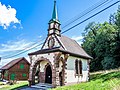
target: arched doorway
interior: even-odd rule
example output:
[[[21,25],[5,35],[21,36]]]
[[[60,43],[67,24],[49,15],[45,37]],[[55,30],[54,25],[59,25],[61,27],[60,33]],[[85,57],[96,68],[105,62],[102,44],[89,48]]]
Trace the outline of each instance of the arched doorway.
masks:
[[[52,70],[50,65],[49,64],[46,68],[45,75],[45,83],[53,84],[52,83]]]

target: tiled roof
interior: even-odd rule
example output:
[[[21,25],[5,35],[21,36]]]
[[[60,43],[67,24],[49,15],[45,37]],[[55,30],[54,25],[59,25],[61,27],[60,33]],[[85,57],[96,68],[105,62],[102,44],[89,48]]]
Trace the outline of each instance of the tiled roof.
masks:
[[[21,58],[20,58],[13,60],[5,65],[1,68],[0,67],[1,70],[5,70],[10,68],[17,63],[22,60],[26,60],[26,61],[29,65],[29,62],[23,57]]]

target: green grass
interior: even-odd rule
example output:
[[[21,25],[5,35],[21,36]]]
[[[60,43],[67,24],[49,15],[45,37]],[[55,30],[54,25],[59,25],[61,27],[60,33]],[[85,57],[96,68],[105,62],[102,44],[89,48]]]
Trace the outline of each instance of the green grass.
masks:
[[[58,87],[54,89],[51,90],[120,90],[120,72],[109,72],[111,73],[101,74],[95,74],[91,75],[90,82],[82,83],[74,85],[68,86]]]
[[[90,82],[82,83],[74,85],[68,86],[58,87],[54,89],[51,90],[120,90],[120,73],[119,71],[117,72],[104,73],[106,74],[103,73],[99,74],[91,74],[90,79],[91,79]],[[0,87],[2,86],[4,87],[0,88],[0,90],[14,90],[28,85],[28,81],[23,81],[21,82],[17,82],[17,84],[11,85],[0,85]]]
[[[18,88],[25,87],[23,86],[28,86],[28,81],[18,81],[16,84],[12,85],[7,85],[9,84],[4,85],[0,85],[0,90],[14,90]],[[2,87],[2,88],[1,89],[1,87]]]

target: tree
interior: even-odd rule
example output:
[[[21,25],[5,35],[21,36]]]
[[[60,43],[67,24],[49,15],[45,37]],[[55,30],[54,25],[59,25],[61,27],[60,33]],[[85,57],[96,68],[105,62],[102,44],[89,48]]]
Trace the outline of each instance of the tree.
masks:
[[[92,23],[89,24],[85,29],[85,33],[83,34],[84,36],[83,45],[82,45],[85,50],[93,57],[93,60],[91,62],[91,66],[90,64],[91,71],[95,71],[105,69],[110,69],[109,66],[110,65],[105,63],[109,63],[109,59],[104,58],[107,57],[112,56],[113,53],[112,53],[111,49],[113,48],[115,41],[115,37],[116,31],[114,27],[112,27],[114,26],[106,22],[102,24],[97,24],[92,22]],[[114,63],[113,67],[116,64]],[[114,59],[113,61],[114,62]]]
[[[115,36],[116,41],[115,46],[113,50],[114,56],[117,63],[117,64],[115,65],[120,66],[120,7],[119,5],[117,12],[117,14],[116,12],[114,16],[116,29],[117,33],[116,31],[116,38]]]

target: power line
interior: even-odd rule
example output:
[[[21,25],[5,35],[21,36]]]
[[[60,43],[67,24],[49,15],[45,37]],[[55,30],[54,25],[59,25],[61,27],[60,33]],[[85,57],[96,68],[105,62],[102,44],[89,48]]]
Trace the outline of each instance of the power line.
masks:
[[[91,16],[84,20],[73,26],[66,30],[61,33],[61,34],[65,33],[70,30],[81,24],[90,19],[104,11],[111,7],[120,2],[120,1],[118,1],[114,3],[105,8]]]
[[[79,19],[83,17],[93,11],[102,6],[109,1],[109,3],[114,0],[109,0],[111,1],[107,0],[100,0],[102,1],[98,2],[84,11],[78,15],[73,18],[73,21],[71,18],[71,21],[62,27],[62,29],[66,27],[74,22]],[[98,5],[97,6],[97,4],[98,4]],[[74,18],[75,18],[75,19],[74,20]]]
[[[26,50],[30,49],[31,51],[30,45],[31,46],[35,47],[38,43],[38,41],[35,41],[35,43],[33,43],[25,48],[19,51],[18,53],[20,53],[24,51],[25,50]],[[11,55],[6,55],[1,57],[4,59],[4,57],[6,58]],[[44,38],[40,41],[42,41],[46,38]],[[16,55],[16,54],[15,53],[15,55]],[[12,54],[12,56],[13,56],[13,55]]]
[[[69,31],[79,25],[90,19],[104,11],[113,6],[119,2],[120,2],[120,1],[118,1],[114,3],[105,8],[91,16],[84,20],[73,26],[66,30],[61,33],[62,34],[63,34]],[[19,55],[24,53],[37,47],[43,44],[43,42],[29,49],[16,54],[6,58],[3,59],[6,59],[11,58]]]
[[[8,59],[22,54],[35,48],[43,44],[44,43],[41,43],[29,49],[16,54],[9,57],[3,58],[4,59]]]

